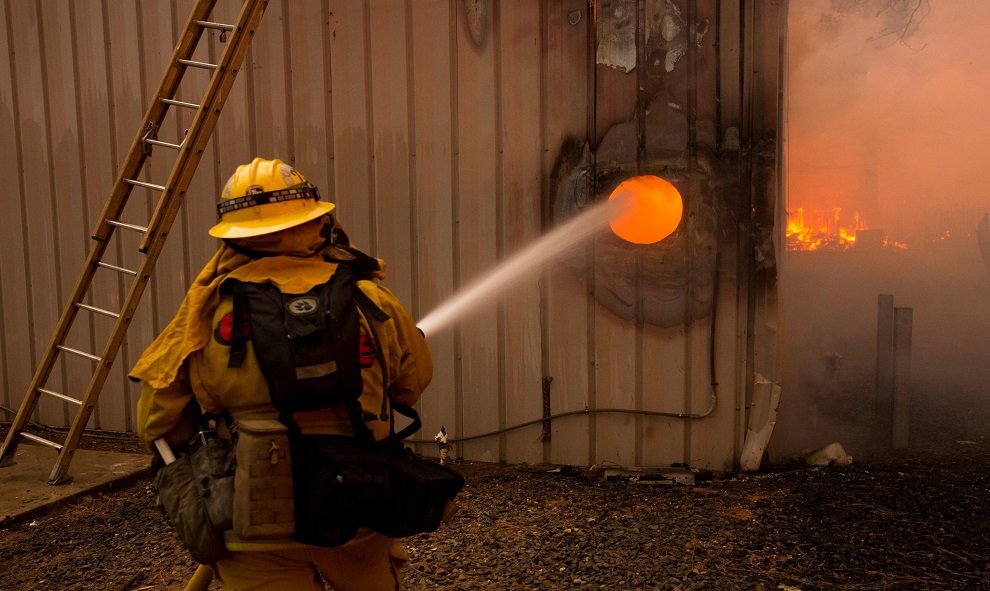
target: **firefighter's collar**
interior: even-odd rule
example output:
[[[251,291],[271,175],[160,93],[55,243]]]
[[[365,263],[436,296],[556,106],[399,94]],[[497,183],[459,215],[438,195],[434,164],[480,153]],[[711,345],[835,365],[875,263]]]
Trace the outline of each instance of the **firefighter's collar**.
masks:
[[[321,257],[303,258],[288,256],[271,256],[253,260],[231,271],[227,278],[249,283],[273,283],[282,293],[295,294],[306,293],[315,286],[328,282],[338,265],[324,261]]]

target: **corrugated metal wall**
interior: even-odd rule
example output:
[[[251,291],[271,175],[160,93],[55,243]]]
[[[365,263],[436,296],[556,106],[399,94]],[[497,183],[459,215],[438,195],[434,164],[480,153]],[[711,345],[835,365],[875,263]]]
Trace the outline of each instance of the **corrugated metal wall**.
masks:
[[[772,157],[750,149],[776,134],[777,3],[664,0],[501,0],[273,0],[222,115],[90,427],[129,432],[137,390],[124,374],[176,309],[187,284],[217,246],[205,231],[215,221],[214,198],[232,168],[256,155],[288,160],[332,198],[352,241],[390,264],[387,282],[419,318],[582,204],[567,201],[577,185],[593,199],[630,174],[651,172],[672,177],[685,196],[686,219],[672,243],[637,253],[603,235],[542,274],[524,278],[498,301],[473,312],[455,327],[430,336],[437,376],[420,404],[426,440],[444,424],[457,443],[456,455],[486,461],[637,465],[685,464],[731,470],[742,443],[761,322],[759,298],[773,290],[752,265],[752,212],[773,199]],[[0,405],[16,410],[89,247],[88,237],[193,3],[189,0],[2,0],[0,36],[0,175],[8,180],[0,226],[6,251],[0,259]],[[87,322],[79,348],[101,349],[108,327],[98,318]],[[70,390],[88,380],[90,368],[64,364],[54,378]],[[124,289],[112,278],[91,295],[95,304],[119,305]],[[70,410],[46,401],[36,421],[51,426],[67,425]],[[138,239],[121,236],[115,250],[122,266],[136,267]],[[132,200],[125,220],[145,224],[154,204],[151,195]],[[152,160],[147,180],[162,182],[172,163],[159,149]],[[196,102],[206,80],[189,73],[180,98]],[[179,138],[190,120],[179,115],[158,136],[168,142]],[[235,21],[238,2],[220,0],[214,21]],[[548,414],[567,414],[548,423],[512,428]],[[217,56],[220,40],[213,34],[204,59]],[[667,145],[671,133],[685,139],[679,152]],[[652,276],[669,285],[655,293]]]

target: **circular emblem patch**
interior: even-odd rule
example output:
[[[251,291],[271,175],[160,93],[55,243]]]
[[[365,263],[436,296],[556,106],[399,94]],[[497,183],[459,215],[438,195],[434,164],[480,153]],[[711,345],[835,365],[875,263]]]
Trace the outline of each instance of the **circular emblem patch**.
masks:
[[[317,310],[318,306],[318,299],[314,296],[303,296],[288,301],[286,304],[286,309],[288,313],[294,316],[305,316],[311,314]]]

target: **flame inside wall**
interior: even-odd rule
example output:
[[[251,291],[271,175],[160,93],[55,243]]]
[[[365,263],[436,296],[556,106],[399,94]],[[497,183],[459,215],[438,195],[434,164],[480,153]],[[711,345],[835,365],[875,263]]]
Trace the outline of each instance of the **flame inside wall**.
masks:
[[[653,244],[666,238],[676,230],[680,223],[683,213],[683,200],[677,188],[669,181],[653,175],[643,175],[629,178],[622,182],[613,190],[608,199],[620,205],[609,221],[612,231],[622,239],[635,244]]]
[[[880,229],[870,229],[858,211],[853,212],[852,220],[844,219],[841,208],[808,211],[800,207],[787,214],[786,247],[788,251],[837,251],[848,250],[856,246],[869,247],[895,248],[906,249],[907,245],[890,239]]]

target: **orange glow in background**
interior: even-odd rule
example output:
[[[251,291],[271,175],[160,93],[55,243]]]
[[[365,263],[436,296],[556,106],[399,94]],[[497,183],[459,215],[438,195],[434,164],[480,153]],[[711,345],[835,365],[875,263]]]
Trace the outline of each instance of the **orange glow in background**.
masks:
[[[615,234],[626,241],[637,244],[652,244],[660,241],[667,237],[677,229],[683,215],[683,202],[679,191],[669,182],[653,175],[644,175],[630,178],[619,184],[609,196],[609,201],[615,201],[621,205],[612,216],[609,225]]]

